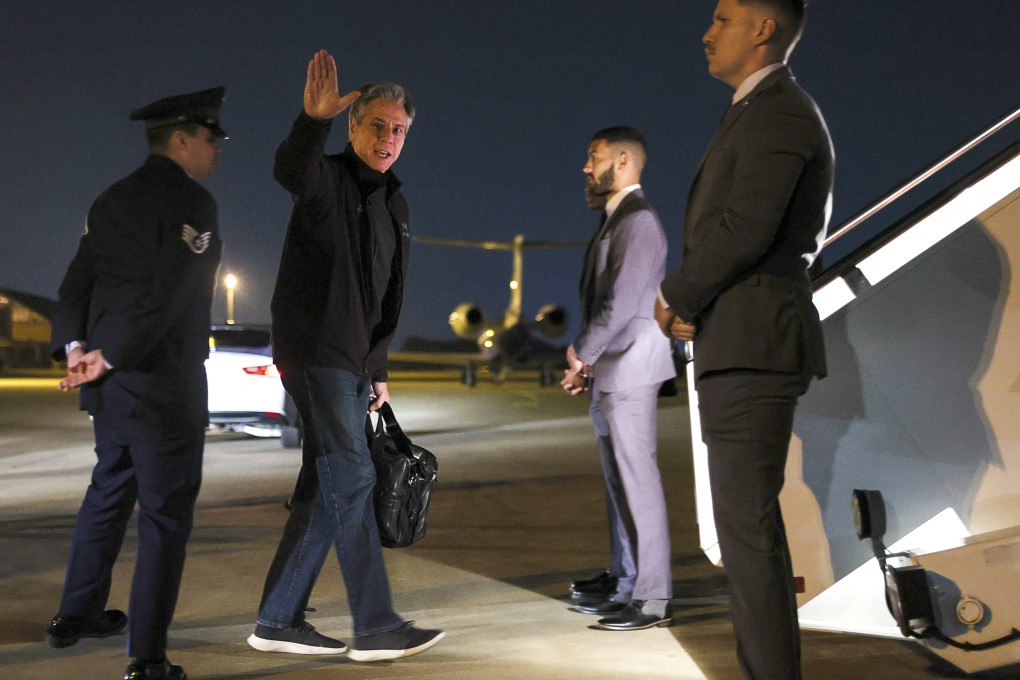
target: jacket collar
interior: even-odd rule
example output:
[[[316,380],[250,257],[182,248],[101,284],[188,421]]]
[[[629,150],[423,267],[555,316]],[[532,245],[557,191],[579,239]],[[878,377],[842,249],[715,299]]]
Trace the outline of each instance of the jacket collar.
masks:
[[[358,185],[365,191],[369,193],[387,184],[389,195],[401,186],[401,182],[391,170],[380,172],[367,165],[354,151],[352,145],[348,142],[345,147],[342,155],[354,172]]]
[[[708,145],[699,165],[699,174],[705,158],[709,155],[717,142],[734,123],[748,106],[752,103],[763,93],[780,81],[794,78],[792,71],[787,64],[770,73],[743,98],[729,107],[722,121]]]
[[[153,153],[146,158],[144,165],[147,166],[175,170],[186,176],[188,176],[182,166],[173,159],[163,154]]]
[[[794,78],[792,71],[788,65],[783,65],[766,75],[749,93],[733,104],[734,110],[728,118],[733,119],[732,113],[738,113],[744,108],[752,102],[765,91],[780,81],[788,79],[793,80]]]
[[[645,198],[642,189],[638,188],[633,190],[627,194],[608,217],[597,233],[596,240],[601,240],[622,217],[628,215],[631,211],[630,205],[637,200]]]

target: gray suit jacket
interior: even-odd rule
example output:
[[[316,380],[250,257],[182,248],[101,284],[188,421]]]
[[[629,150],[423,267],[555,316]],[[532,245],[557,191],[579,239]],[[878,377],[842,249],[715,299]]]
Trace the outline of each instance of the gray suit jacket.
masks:
[[[635,190],[626,196],[602,228],[593,236],[582,277],[582,310],[581,329],[573,344],[580,359],[593,366],[595,376],[595,388],[603,392],[613,392],[662,382],[676,375],[668,340],[663,336],[652,316],[658,283],[664,274],[667,244],[659,218],[644,199],[642,190]]]
[[[711,141],[689,195],[686,211],[682,264],[661,283],[661,291],[670,308],[682,318],[698,325],[693,349],[697,376],[709,371],[741,369],[807,373],[822,377],[826,370],[820,323],[813,305],[807,268],[820,248],[830,212],[834,162],[831,141],[821,113],[808,95],[795,82],[788,66],[769,74],[749,95],[731,109]]]

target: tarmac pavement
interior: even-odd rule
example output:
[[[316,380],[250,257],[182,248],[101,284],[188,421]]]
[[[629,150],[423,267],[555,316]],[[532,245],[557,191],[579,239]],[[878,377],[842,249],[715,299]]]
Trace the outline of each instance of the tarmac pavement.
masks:
[[[279,440],[211,435],[206,446],[205,473],[168,655],[194,679],[404,678],[458,680],[737,679],[723,571],[710,565],[697,547],[686,399],[682,396],[660,399],[659,453],[670,515],[674,576],[674,626],[633,632],[606,632],[588,628],[598,619],[568,611],[567,586],[571,580],[592,575],[606,567],[608,547],[602,479],[586,400],[520,381],[468,389],[454,382],[395,376],[391,383],[395,414],[414,441],[438,454],[441,480],[434,493],[427,537],[416,546],[385,551],[397,611],[420,626],[447,630],[446,638],[429,651],[409,659],[362,664],[343,657],[317,657],[257,652],[248,646],[263,581],[286,517],[283,505],[291,490],[300,458],[298,452],[282,450]],[[84,641],[64,650],[51,649],[41,640],[58,603],[73,520],[93,462],[89,428],[78,423],[62,438],[43,438],[45,446],[35,451],[23,438],[0,436],[0,443],[17,441],[16,453],[0,456],[0,677],[4,680],[120,678],[126,665],[124,636]],[[823,680],[952,677],[909,642],[807,632],[805,636],[805,677]],[[310,621],[322,632],[351,642],[351,624],[336,558],[328,560],[312,596]],[[117,565],[109,607],[126,609],[137,540],[132,527]],[[51,407],[73,419],[85,416],[66,413],[66,399]]]

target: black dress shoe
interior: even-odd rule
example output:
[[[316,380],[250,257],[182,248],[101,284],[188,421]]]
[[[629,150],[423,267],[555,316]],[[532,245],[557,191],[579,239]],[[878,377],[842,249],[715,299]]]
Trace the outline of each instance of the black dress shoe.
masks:
[[[127,616],[122,610],[108,610],[95,619],[80,617],[72,617],[57,615],[53,618],[47,630],[46,641],[52,648],[63,648],[76,644],[83,637],[105,638],[122,632],[127,624]]]
[[[583,600],[569,609],[578,613],[599,615],[604,616],[621,612],[628,606],[627,602],[616,601],[611,599],[617,595],[614,593],[609,596],[604,598],[588,600]]]
[[[616,590],[618,579],[608,570],[606,570],[595,577],[576,581],[571,584],[571,595],[573,599],[582,598],[590,598],[594,599],[608,597]]]
[[[641,630],[656,627],[668,627],[672,622],[671,606],[666,603],[664,615],[660,616],[656,614],[646,614],[642,612],[643,601],[634,600],[624,609],[614,616],[604,618],[599,620],[593,628],[604,630],[618,631]]]
[[[181,666],[172,664],[165,659],[161,662],[149,663],[135,659],[125,670],[124,680],[187,680],[187,675]]]

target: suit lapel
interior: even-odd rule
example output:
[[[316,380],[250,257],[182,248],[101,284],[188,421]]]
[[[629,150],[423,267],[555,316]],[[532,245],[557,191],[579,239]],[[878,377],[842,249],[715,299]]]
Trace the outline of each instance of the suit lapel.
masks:
[[[719,141],[732,127],[747,108],[763,92],[780,80],[794,77],[788,66],[783,66],[770,73],[746,96],[729,107],[726,114],[710,141],[699,164],[699,168],[692,186],[692,191],[696,185],[705,161]]]
[[[597,230],[592,242],[593,247],[602,239],[606,238],[611,231],[623,218],[639,207],[638,199],[643,199],[643,193],[641,189],[636,189],[627,194],[604,224]]]
[[[586,252],[583,272],[580,287],[581,313],[582,319],[588,320],[595,297],[595,284],[598,262],[599,242],[607,237],[613,227],[617,224],[627,215],[640,207],[643,202],[643,193],[641,189],[635,189],[624,198],[614,211],[596,231],[588,245]]]
[[[588,318],[590,307],[593,297],[593,280],[598,242],[601,238],[608,220],[604,211],[600,217],[602,221],[596,229],[586,248],[583,264],[582,275],[579,285],[579,296],[581,304],[581,317],[584,321]]]

